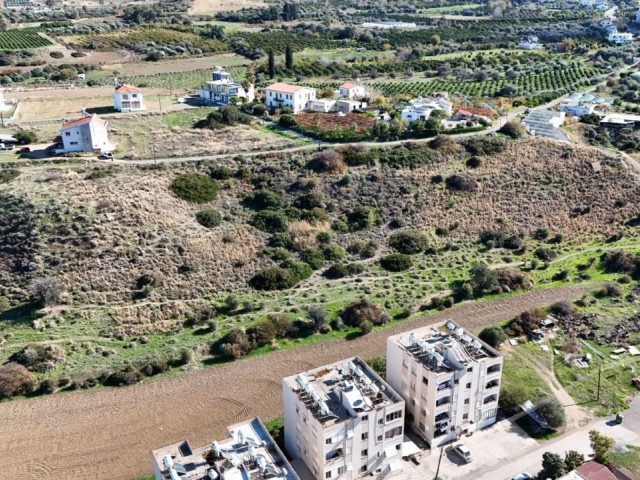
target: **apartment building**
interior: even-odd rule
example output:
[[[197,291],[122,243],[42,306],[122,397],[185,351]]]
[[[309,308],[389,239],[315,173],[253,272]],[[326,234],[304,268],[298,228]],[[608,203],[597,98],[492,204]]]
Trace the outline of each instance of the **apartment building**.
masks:
[[[283,380],[283,397],[285,448],[296,464],[302,461],[316,480],[338,479],[351,480],[367,476],[379,478],[400,468],[401,452],[404,430],[404,400],[358,356],[289,377]]]
[[[154,480],[201,480],[205,479],[236,480],[255,479],[296,480],[300,479],[258,417],[233,425],[227,428],[228,437],[221,441],[215,441],[208,445],[193,450],[188,441],[184,440],[153,451]]]
[[[503,359],[499,353],[452,321],[446,321],[440,323],[387,338],[387,383],[404,398],[407,405],[407,424],[434,448],[446,442],[454,440],[463,434],[473,432],[496,422]]]

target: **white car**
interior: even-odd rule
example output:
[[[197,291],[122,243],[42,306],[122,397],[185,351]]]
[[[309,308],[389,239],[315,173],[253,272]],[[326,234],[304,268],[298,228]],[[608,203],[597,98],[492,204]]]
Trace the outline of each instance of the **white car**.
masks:
[[[113,154],[110,152],[104,152],[100,154],[100,158],[105,159],[113,159]]]
[[[460,443],[453,446],[453,451],[459,456],[467,463],[471,462],[473,457],[471,450],[465,445],[462,443]]]
[[[532,480],[533,478],[530,473],[524,472],[515,476],[512,480]]]

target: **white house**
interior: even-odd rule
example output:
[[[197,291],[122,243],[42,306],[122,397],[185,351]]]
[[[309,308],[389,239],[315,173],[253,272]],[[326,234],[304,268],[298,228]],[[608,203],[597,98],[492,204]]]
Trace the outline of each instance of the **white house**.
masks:
[[[617,26],[613,25],[610,25],[605,28],[605,29],[608,34],[611,34],[618,33],[618,31]]]
[[[438,110],[444,111],[449,117],[453,112],[453,103],[445,98],[441,97],[433,99],[426,99],[421,96],[410,101],[408,106],[401,111],[401,119],[406,122],[411,123],[420,120],[424,121],[428,119],[433,111]]]
[[[265,102],[267,107],[274,108],[288,107],[292,110],[293,114],[299,113],[306,109],[309,102],[316,100],[316,89],[283,83],[276,83],[266,88],[266,97]]]
[[[620,44],[624,44],[633,42],[634,38],[633,33],[623,32],[613,32],[608,35],[608,41],[612,43]]]
[[[540,43],[538,37],[533,35],[528,37],[526,41],[522,41],[518,46],[519,49],[530,50],[534,50],[541,49],[545,46],[544,45]]]
[[[359,100],[341,99],[335,103],[335,109],[339,112],[347,114],[356,110],[362,109],[367,107],[367,103]]]
[[[228,104],[231,98],[235,97],[240,98],[244,98],[247,102],[251,102],[255,99],[254,84],[249,84],[246,86],[233,80],[231,74],[225,71],[219,65],[214,71],[212,75],[212,81],[207,82],[207,84],[200,87],[199,92],[199,96],[205,103],[212,104]]]
[[[596,0],[580,0],[580,5],[588,8],[592,8],[595,6],[596,2]]]
[[[283,401],[285,448],[295,463],[301,461],[307,466],[311,478],[318,480],[354,480],[360,478],[381,478],[401,468],[405,402],[389,385],[358,357],[354,357],[286,378],[283,382]]]
[[[141,90],[135,87],[126,84],[116,87],[113,93],[113,106],[115,110],[122,112],[133,112],[146,110]]]
[[[327,113],[333,110],[336,104],[336,100],[332,99],[322,98],[323,99],[318,99],[310,101],[307,106],[308,110],[314,112]]]
[[[436,324],[387,338],[387,362],[386,379],[389,384],[405,400],[410,427],[433,448],[495,423],[498,407],[503,358],[498,352],[452,321],[444,321]]]
[[[111,151],[115,148],[109,142],[107,131],[108,123],[95,115],[82,118],[63,124],[60,130],[60,135],[63,145],[63,149],[57,149],[55,153],[84,152],[106,152]]]
[[[359,81],[356,83],[350,83],[348,82],[341,85],[338,90],[338,96],[342,98],[346,98],[350,99],[366,97],[365,87],[359,83]]]

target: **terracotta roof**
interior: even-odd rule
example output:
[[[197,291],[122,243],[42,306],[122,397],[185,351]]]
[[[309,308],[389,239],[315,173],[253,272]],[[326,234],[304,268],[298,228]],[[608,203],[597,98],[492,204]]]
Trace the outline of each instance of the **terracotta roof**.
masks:
[[[348,89],[352,89],[357,87],[359,85],[352,83],[348,83],[348,82],[341,85],[340,88]]]
[[[452,106],[453,104],[454,103],[450,101],[442,98],[440,98],[437,100],[440,104],[441,103]]]
[[[61,128],[61,129],[65,129],[92,122],[92,121],[96,121],[96,122],[101,124],[105,124],[105,121],[101,119],[95,115],[92,116],[80,118],[63,124]]]
[[[586,480],[616,480],[616,478],[607,467],[597,462],[593,461],[589,461],[576,469],[576,473],[577,473]]]
[[[130,85],[123,84],[116,88],[115,91],[117,93],[141,93],[141,90],[137,88]]]
[[[292,85],[284,83],[276,83],[266,88],[269,90],[287,93],[294,93],[300,91],[306,87],[296,85]]]

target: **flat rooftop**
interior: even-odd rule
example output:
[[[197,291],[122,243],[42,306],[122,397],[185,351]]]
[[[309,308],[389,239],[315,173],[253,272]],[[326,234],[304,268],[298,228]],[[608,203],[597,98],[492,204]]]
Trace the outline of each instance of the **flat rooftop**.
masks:
[[[437,373],[460,370],[473,363],[486,359],[501,357],[499,353],[451,320],[449,320],[391,337],[390,340],[403,348],[428,368]]]
[[[188,441],[184,440],[153,451],[154,461],[166,480],[212,480],[220,478],[227,480],[253,480],[262,479],[299,480],[299,478],[260,420],[256,418],[227,427],[229,437],[192,451]]]
[[[362,360],[358,357],[354,357],[286,378],[283,381],[294,391],[298,394],[307,407],[319,421],[325,424],[335,423],[355,417],[364,412],[377,410],[402,401],[386,382],[380,377]]]

